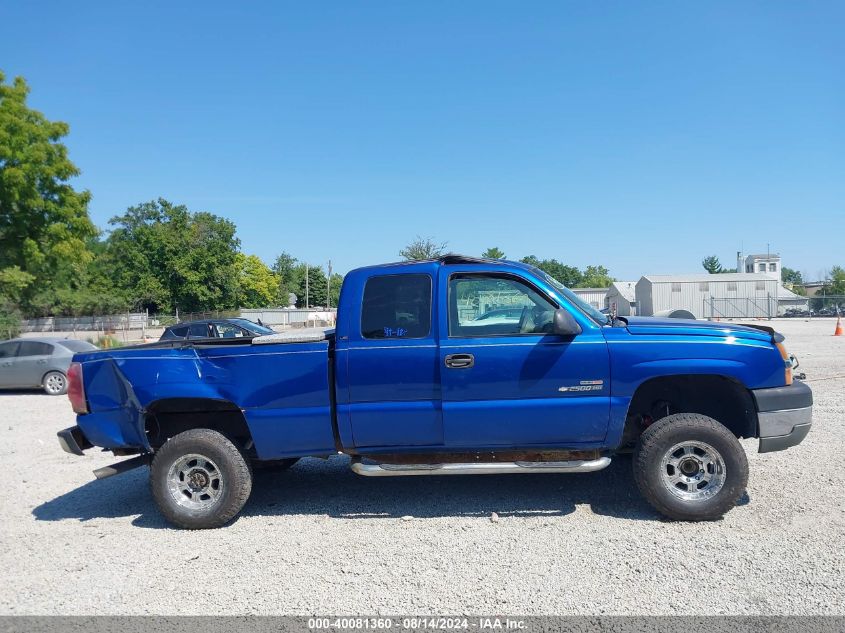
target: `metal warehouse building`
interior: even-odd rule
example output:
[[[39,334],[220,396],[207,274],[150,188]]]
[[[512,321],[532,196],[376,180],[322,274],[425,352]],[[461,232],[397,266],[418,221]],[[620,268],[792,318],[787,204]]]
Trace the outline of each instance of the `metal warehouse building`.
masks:
[[[593,307],[600,310],[606,307],[605,299],[608,292],[608,288],[571,288],[572,292],[576,294],[580,298],[588,303]]]
[[[677,309],[687,310],[698,318],[747,318],[777,316],[780,284],[777,279],[761,273],[726,273],[722,274],[705,274],[644,276],[636,284],[636,297],[639,303],[641,316],[650,316]]]
[[[605,306],[613,313],[619,316],[631,316],[637,314],[636,291],[636,282],[632,281],[614,281],[608,291],[605,302]]]

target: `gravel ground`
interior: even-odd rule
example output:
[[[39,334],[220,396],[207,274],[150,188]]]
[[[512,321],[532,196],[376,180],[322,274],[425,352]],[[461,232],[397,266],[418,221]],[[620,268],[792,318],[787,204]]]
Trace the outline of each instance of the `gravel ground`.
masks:
[[[67,399],[20,393],[0,395],[0,469],[6,483],[0,492],[1,550],[0,614],[326,614],[489,613],[542,614],[845,614],[845,470],[842,466],[842,440],[845,427],[845,338],[832,338],[833,321],[784,321],[776,326],[788,336],[787,347],[799,356],[816,396],[814,428],[803,445],[781,453],[756,455],[756,441],[746,441],[751,473],[746,499],[721,522],[691,525],[663,521],[639,498],[630,474],[630,458],[618,458],[607,470],[592,474],[364,479],[349,472],[346,459],[304,460],[287,473],[259,475],[243,516],[230,526],[216,531],[190,532],[167,528],[152,503],[145,469],[94,482],[90,470],[114,461],[109,453],[76,458],[60,451],[54,433],[74,422]]]

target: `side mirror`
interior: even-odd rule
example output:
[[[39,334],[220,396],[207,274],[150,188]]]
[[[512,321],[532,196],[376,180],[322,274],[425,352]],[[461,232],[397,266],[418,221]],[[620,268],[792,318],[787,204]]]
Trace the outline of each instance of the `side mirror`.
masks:
[[[560,336],[567,337],[575,336],[581,333],[582,329],[569,311],[563,308],[555,310],[553,321],[553,333]]]

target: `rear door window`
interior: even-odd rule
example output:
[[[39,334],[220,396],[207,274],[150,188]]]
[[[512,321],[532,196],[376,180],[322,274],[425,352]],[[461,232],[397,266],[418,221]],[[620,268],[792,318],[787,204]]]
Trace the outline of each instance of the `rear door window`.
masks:
[[[15,356],[19,344],[16,340],[15,342],[9,342],[0,344],[0,359],[11,358]]]
[[[209,332],[209,328],[208,324],[204,323],[199,323],[195,324],[191,324],[189,328],[189,338],[207,338],[210,336]]]
[[[183,338],[187,336],[188,332],[188,326],[180,326],[178,327],[173,327],[167,331],[167,338]]]
[[[17,352],[17,357],[26,357],[51,355],[53,352],[53,346],[47,343],[31,341],[22,341]]]
[[[371,277],[366,283],[363,296],[361,320],[361,333],[364,338],[371,339],[403,338],[407,339],[424,338],[429,335],[431,326],[432,287],[431,276],[424,274],[402,274]]]

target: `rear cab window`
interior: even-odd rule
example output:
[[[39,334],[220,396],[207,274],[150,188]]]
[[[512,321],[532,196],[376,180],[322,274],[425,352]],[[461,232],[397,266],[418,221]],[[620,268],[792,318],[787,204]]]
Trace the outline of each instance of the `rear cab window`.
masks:
[[[431,331],[432,285],[431,277],[426,274],[396,274],[370,277],[366,282],[363,295],[361,315],[361,336],[366,339],[418,339],[428,337]]]

